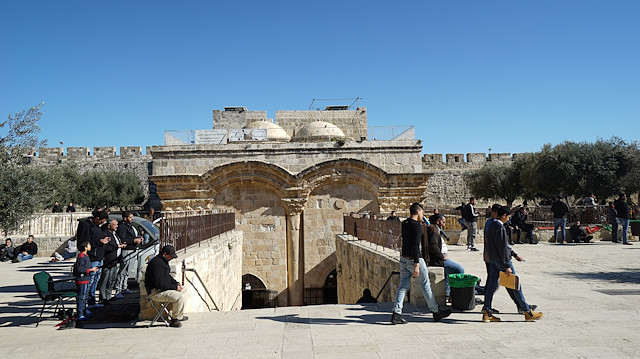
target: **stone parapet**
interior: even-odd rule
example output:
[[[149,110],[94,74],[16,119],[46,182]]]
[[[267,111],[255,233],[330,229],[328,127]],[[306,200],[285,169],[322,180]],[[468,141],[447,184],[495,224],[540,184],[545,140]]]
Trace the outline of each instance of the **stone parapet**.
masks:
[[[8,233],[8,237],[15,238],[26,238],[29,234],[33,234],[36,238],[41,237],[73,237],[77,229],[79,219],[85,218],[90,216],[92,212],[75,212],[73,213],[49,213],[41,214],[25,222],[16,230]]]
[[[178,251],[178,259],[170,261],[171,273],[178,282],[182,282],[183,271],[182,266],[183,261],[186,268],[195,269],[204,282],[207,289],[213,298],[213,302],[193,271],[184,271],[185,279],[183,293],[185,300],[185,313],[215,311],[216,304],[220,311],[241,310],[242,302],[242,262],[243,232],[234,230],[227,232],[196,245],[187,248],[186,252]],[[146,289],[144,285],[144,276],[146,269],[146,264],[143,268],[140,285],[140,320],[151,320],[155,313],[148,303]]]

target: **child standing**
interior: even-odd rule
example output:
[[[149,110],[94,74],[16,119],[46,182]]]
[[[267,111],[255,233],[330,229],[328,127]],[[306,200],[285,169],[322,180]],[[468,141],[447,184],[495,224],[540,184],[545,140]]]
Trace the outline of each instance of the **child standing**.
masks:
[[[79,254],[73,269],[73,274],[76,278],[77,296],[77,303],[78,321],[86,320],[89,314],[86,310],[87,297],[89,289],[90,272],[98,272],[98,267],[90,267],[90,260],[87,252],[91,250],[91,246],[89,242],[83,242],[78,246]]]

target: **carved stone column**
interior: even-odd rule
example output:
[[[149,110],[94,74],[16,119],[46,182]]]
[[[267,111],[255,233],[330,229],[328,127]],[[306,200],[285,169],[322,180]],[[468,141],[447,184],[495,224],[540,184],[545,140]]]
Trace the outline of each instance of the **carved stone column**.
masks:
[[[306,200],[297,198],[282,199],[282,203],[286,213],[287,241],[287,260],[288,300],[288,305],[293,306],[299,306],[304,304],[304,248],[301,224],[302,220],[302,213]]]

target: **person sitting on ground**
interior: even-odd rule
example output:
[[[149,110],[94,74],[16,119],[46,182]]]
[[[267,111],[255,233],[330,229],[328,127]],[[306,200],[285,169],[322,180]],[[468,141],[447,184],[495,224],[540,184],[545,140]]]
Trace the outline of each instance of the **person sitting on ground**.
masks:
[[[11,238],[7,238],[4,243],[6,244],[0,245],[0,261],[4,262],[7,261],[13,260],[16,254],[15,252],[16,250],[14,246],[13,245]]]
[[[77,251],[77,241],[75,237],[74,237],[70,239],[69,239],[65,248],[65,252],[61,254],[57,252],[54,252],[54,258],[50,261],[54,262],[66,260],[76,257]]]
[[[511,222],[515,231],[517,232],[517,242],[521,242],[521,231],[524,231],[526,233],[525,238],[529,237],[529,244],[537,244],[533,238],[533,233],[534,225],[526,223],[527,217],[527,211],[525,207],[520,207],[513,215],[511,218]]]
[[[77,298],[77,315],[79,321],[84,321],[92,314],[86,309],[88,296],[90,277],[90,273],[94,273],[98,271],[99,267],[91,267],[88,252],[91,248],[90,242],[83,242],[78,247],[80,253],[76,262],[73,267],[73,274],[76,278]]]
[[[151,300],[155,302],[170,302],[171,319],[170,324],[171,327],[182,327],[181,321],[189,319],[183,315],[185,301],[182,292],[183,286],[172,277],[170,273],[169,261],[178,257],[173,246],[167,245],[162,248],[161,252],[150,261],[147,267],[144,282],[147,293]]]
[[[374,297],[373,297],[371,292],[369,288],[365,288],[363,292],[363,296],[356,302],[356,304],[373,303],[377,303],[377,299]]]
[[[582,242],[587,243],[594,237],[592,236],[588,236],[586,232],[580,227],[581,223],[580,221],[575,221],[573,225],[570,227],[569,231],[572,237],[574,243],[578,243]]]
[[[20,246],[17,256],[13,260],[13,262],[23,262],[21,261],[32,259],[35,254],[37,254],[38,249],[37,245],[34,241],[34,235],[29,235],[26,242]]]

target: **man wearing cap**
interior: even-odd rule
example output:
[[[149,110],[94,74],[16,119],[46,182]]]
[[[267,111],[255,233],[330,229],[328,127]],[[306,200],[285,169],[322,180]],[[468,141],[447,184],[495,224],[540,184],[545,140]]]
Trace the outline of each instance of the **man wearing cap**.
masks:
[[[170,273],[169,261],[177,257],[174,246],[167,245],[162,248],[161,252],[150,261],[147,267],[145,278],[145,287],[150,298],[155,302],[170,302],[169,308],[172,314],[171,315],[170,327],[182,327],[181,321],[187,320],[187,316],[183,316],[184,304],[184,299],[182,294],[183,286],[172,277]]]

